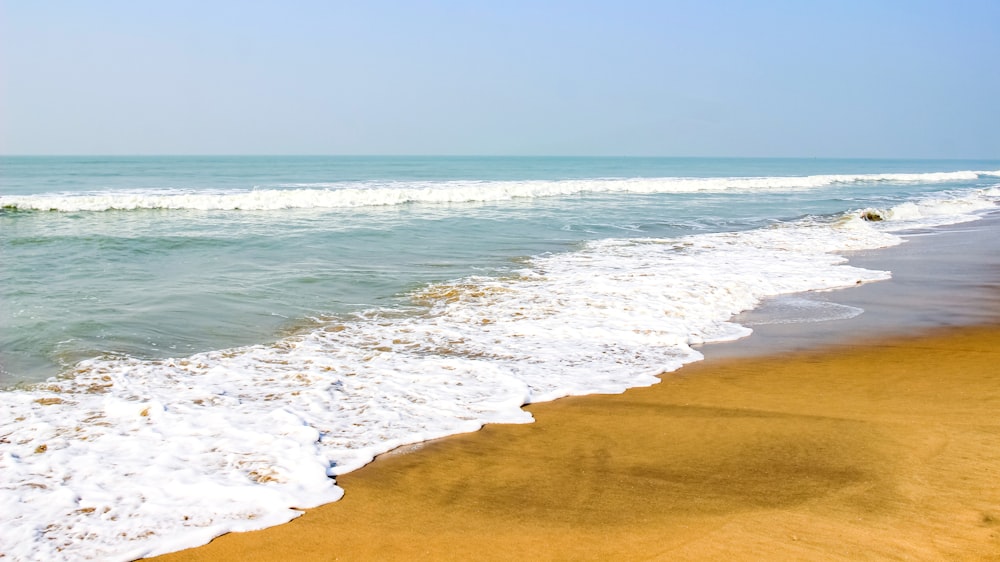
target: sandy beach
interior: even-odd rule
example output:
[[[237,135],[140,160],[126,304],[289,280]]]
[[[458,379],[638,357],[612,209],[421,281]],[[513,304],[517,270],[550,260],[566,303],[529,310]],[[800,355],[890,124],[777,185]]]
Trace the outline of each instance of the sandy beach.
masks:
[[[255,560],[630,559],[779,559],[844,560],[871,559],[1000,559],[1000,328],[989,326],[939,330],[920,336],[769,357],[706,361],[665,376],[662,384],[617,395],[572,398],[530,407],[537,423],[520,426],[487,426],[483,431],[432,442],[381,457],[371,465],[338,479],[348,493],[342,501],[310,511],[292,523],[258,532],[225,535],[207,546],[166,556],[162,560]]]

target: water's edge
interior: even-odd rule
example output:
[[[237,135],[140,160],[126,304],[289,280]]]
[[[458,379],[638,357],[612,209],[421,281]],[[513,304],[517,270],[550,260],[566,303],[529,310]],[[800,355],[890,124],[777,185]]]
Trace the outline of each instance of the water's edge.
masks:
[[[853,266],[893,271],[892,279],[847,289],[782,296],[775,300],[801,299],[859,309],[864,312],[848,318],[818,322],[774,321],[774,307],[780,308],[780,303],[766,302],[756,309],[738,315],[737,320],[754,328],[753,334],[740,340],[712,343],[696,347],[706,358],[690,365],[703,365],[718,361],[814,350],[837,345],[864,345],[865,341],[920,334],[938,328],[992,324],[1000,321],[1000,239],[995,235],[1000,226],[1000,211],[986,215],[978,221],[903,234],[907,241],[902,245],[870,251],[844,253]],[[376,469],[379,458],[407,454],[423,448],[430,440],[401,446],[381,455],[373,461]],[[682,366],[678,371],[665,372],[660,376],[671,376],[684,371]],[[438,439],[448,439],[456,436],[450,435]],[[628,390],[637,392],[642,386]]]
[[[734,320],[753,329],[751,336],[736,341],[707,344],[698,348],[707,360],[768,355],[809,350],[832,345],[852,345],[886,337],[912,335],[936,328],[991,324],[1000,321],[1000,218],[1000,212],[990,212],[977,221],[900,234],[907,240],[901,245],[873,250],[841,253],[856,267],[891,271],[892,279],[841,290],[783,296],[737,316]],[[788,299],[802,299],[819,305],[832,304],[864,310],[854,317],[820,322],[774,322],[775,311]]]

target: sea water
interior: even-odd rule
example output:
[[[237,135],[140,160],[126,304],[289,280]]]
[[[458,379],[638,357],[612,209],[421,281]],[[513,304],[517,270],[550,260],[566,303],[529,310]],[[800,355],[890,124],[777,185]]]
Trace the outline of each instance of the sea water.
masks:
[[[0,553],[20,559],[128,559],[201,544],[224,532],[273,526],[342,494],[333,479],[400,445],[478,429],[483,423],[530,423],[524,404],[579,394],[616,392],[657,382],[656,376],[701,358],[699,344],[743,338],[752,332],[733,318],[773,297],[788,296],[776,322],[824,321],[862,314],[860,307],[817,306],[794,295],[852,287],[889,278],[890,271],[849,266],[841,253],[899,245],[908,233],[976,219],[1000,203],[1000,161],[933,161],[613,158],[263,157],[2,157],[0,169]]]

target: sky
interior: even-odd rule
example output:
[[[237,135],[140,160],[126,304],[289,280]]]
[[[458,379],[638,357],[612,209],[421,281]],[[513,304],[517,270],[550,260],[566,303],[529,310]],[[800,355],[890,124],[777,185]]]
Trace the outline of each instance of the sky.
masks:
[[[899,1],[542,1],[184,1],[0,1],[0,154],[346,154],[945,158],[1000,158],[1000,1]]]

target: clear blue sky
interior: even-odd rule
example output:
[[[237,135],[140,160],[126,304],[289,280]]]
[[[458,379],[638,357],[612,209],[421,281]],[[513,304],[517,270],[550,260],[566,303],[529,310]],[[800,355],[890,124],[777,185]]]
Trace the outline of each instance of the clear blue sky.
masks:
[[[1000,158],[1000,1],[658,1],[332,1],[0,1],[0,154],[460,154]]]

